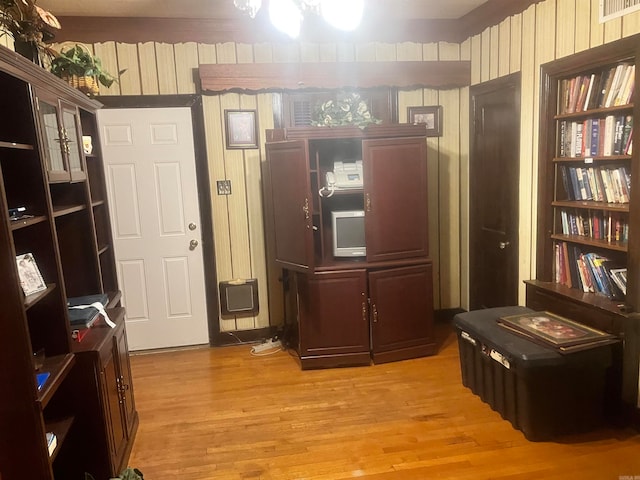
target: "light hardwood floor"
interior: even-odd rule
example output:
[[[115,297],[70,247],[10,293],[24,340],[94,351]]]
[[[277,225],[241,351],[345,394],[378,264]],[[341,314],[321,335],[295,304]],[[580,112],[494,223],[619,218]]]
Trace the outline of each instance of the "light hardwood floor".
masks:
[[[302,371],[287,351],[264,357],[251,356],[249,346],[198,349],[132,356],[132,367],[140,425],[129,464],[142,470],[146,480],[292,479],[325,480],[360,478],[368,480],[483,479],[640,479],[640,435],[632,429],[604,428],[593,433],[559,438],[552,442],[531,442],[461,384],[456,337],[447,325],[438,325],[440,351],[436,356],[368,367]]]

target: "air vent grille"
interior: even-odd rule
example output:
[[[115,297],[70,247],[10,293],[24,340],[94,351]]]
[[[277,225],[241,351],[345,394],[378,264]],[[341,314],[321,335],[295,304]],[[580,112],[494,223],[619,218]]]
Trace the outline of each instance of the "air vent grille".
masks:
[[[600,0],[599,4],[600,6],[600,23],[603,23],[609,20],[626,15],[627,14],[635,11],[640,10],[640,0]]]
[[[310,101],[298,101],[293,101],[293,126],[307,126],[311,125],[311,111],[312,109]]]

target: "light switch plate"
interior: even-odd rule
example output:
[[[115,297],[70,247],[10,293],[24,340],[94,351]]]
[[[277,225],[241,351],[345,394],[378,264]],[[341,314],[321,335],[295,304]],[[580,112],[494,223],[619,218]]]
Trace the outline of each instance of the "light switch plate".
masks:
[[[218,180],[217,182],[216,180],[217,188],[217,194],[220,195],[230,195],[231,193],[231,181],[229,180]]]

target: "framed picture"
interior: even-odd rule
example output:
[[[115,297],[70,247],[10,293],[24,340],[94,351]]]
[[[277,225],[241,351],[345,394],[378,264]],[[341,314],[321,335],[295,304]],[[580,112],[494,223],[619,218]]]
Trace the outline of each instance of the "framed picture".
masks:
[[[513,331],[524,335],[534,340],[540,340],[546,344],[561,349],[613,340],[614,336],[549,312],[536,312],[503,317],[498,320],[501,325]]]
[[[258,148],[258,128],[256,118],[256,110],[225,110],[226,142],[227,149],[254,149]]]
[[[39,270],[35,260],[31,253],[25,253],[16,257],[18,272],[20,279],[21,286],[26,296],[45,290],[47,287]]]
[[[440,136],[442,135],[442,106],[425,106],[421,107],[408,107],[407,112],[408,122],[412,124],[426,124],[427,136],[431,137]]]

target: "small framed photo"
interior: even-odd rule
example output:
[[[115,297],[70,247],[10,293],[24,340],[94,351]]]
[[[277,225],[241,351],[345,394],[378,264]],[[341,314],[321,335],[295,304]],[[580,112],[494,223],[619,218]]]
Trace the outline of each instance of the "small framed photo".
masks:
[[[426,124],[427,136],[429,137],[442,136],[442,106],[423,106],[421,107],[408,107],[407,111],[408,123],[415,124]]]
[[[258,148],[258,129],[256,117],[256,110],[225,110],[226,144],[227,149],[254,149]]]
[[[26,296],[45,290],[47,287],[39,270],[35,260],[31,253],[25,253],[16,257],[18,272],[20,279],[21,286]]]

